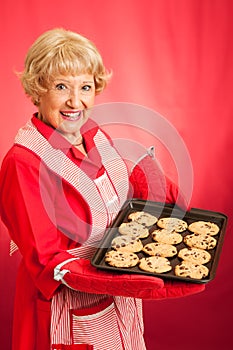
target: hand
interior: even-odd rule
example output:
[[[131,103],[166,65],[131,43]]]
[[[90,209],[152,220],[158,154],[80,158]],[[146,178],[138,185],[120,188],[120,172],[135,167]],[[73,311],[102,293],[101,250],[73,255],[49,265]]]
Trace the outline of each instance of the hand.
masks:
[[[201,284],[196,284],[179,282],[170,282],[172,281],[165,282],[161,279],[157,277],[136,274],[120,273],[112,273],[99,270],[92,266],[89,260],[85,259],[78,259],[67,263],[62,267],[61,272],[65,272],[63,278],[61,278],[62,282],[72,289],[85,292],[99,294],[106,294],[114,296],[118,296],[131,297],[145,299],[157,299],[174,298],[192,294],[202,291],[205,287]]]
[[[61,272],[66,271],[68,272],[64,274],[62,282],[72,289],[85,292],[99,294],[106,294],[114,296],[120,296],[140,298],[145,299],[149,299],[152,297],[154,290],[162,288],[164,284],[163,280],[159,278],[135,274],[119,273],[111,273],[100,270],[92,266],[89,260],[85,259],[77,259],[66,264],[62,267]]]

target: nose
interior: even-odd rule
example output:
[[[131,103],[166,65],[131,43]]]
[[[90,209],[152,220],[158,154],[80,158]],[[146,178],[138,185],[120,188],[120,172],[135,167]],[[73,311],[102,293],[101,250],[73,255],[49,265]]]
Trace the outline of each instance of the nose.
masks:
[[[67,100],[67,104],[74,109],[78,109],[82,107],[83,107],[84,104],[83,103],[81,95],[79,90],[77,89],[78,90],[74,90],[70,91],[70,92],[69,96]]]

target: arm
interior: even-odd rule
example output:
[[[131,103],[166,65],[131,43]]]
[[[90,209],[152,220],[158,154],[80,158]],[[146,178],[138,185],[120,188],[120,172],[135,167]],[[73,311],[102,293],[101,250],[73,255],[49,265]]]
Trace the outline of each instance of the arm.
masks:
[[[154,158],[148,155],[140,161],[135,166],[132,171],[130,175],[130,182],[133,188],[133,198],[138,198],[146,200],[150,200],[158,202],[176,204],[185,210],[188,206],[184,198],[180,192],[178,188],[169,178],[165,176],[160,167]]]
[[[188,210],[188,206],[184,198],[179,192],[177,186],[164,175],[155,160],[148,156],[144,157],[133,169],[130,176],[130,181],[133,188],[133,197],[165,203],[176,204],[184,210]],[[171,281],[165,280],[163,288],[162,288],[154,292],[154,299],[173,298],[194,294],[205,290],[205,284],[187,283],[180,281]]]
[[[26,266],[36,286],[46,298],[50,298],[61,283],[53,279],[53,271],[55,266],[62,261],[70,257],[70,255],[61,249],[60,238],[61,234],[54,224],[56,217],[53,209],[54,193],[54,188],[52,189],[52,181],[49,177],[47,171],[42,171],[40,160],[32,154],[21,148],[15,146],[3,163],[1,171],[0,186],[0,195],[1,213],[2,219],[8,229],[12,239],[17,245],[23,257]],[[46,199],[47,203],[46,210],[41,199],[41,190],[43,187],[48,189]],[[50,212],[48,214],[48,207]]]

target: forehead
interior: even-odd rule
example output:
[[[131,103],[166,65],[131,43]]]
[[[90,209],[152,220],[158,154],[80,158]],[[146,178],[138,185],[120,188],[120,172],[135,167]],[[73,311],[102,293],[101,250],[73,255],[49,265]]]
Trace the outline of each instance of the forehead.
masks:
[[[58,75],[53,77],[52,82],[57,83],[57,82],[61,82],[71,84],[94,83],[94,77],[92,74],[84,73],[83,74],[73,75],[66,75],[58,74]]]

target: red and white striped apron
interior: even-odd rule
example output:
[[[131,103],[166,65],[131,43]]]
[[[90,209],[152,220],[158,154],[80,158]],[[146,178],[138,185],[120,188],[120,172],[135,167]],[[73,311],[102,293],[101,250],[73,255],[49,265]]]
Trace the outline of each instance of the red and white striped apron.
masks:
[[[72,344],[77,344],[77,349],[85,344],[95,350],[146,350],[143,335],[142,303],[139,299],[119,297],[110,297],[106,295],[101,295],[79,292],[65,287],[52,298],[51,317],[51,349],[72,349]],[[20,129],[15,142],[26,147],[38,155],[49,168],[72,185],[83,197],[89,206],[92,217],[91,233],[88,240],[79,248],[67,251],[75,257],[82,258],[91,258],[106,228],[116,216],[127,197],[128,187],[128,175],[126,165],[103,133],[99,129],[94,138],[94,141],[106,170],[104,174],[93,181],[70,159],[60,149],[54,149],[51,145],[29,121],[24,128]]]

